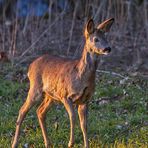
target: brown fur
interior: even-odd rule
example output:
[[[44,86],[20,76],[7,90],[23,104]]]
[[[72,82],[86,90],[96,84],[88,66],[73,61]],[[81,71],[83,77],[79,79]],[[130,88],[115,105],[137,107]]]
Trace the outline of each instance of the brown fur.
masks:
[[[17,147],[18,139],[22,122],[26,114],[35,103],[39,101],[43,101],[42,102],[37,111],[37,113],[42,132],[46,148],[51,147],[51,143],[47,136],[47,131],[45,121],[46,114],[53,102],[58,101],[62,103],[65,107],[69,115],[71,128],[70,133],[70,138],[69,142],[68,147],[72,147],[74,143],[74,128],[75,120],[74,105],[78,105],[78,113],[80,121],[80,125],[82,130],[84,140],[84,144],[85,148],[89,147],[86,128],[87,124],[86,117],[87,103],[91,97],[94,91],[95,85],[95,75],[97,67],[98,59],[98,55],[102,54],[106,54],[110,52],[110,48],[109,48],[103,32],[107,27],[108,31],[110,27],[113,22],[113,19],[110,19],[105,22],[105,25],[101,25],[101,28],[95,28],[93,20],[88,21],[85,31],[86,44],[85,44],[81,58],[75,60],[58,57],[48,55],[44,55],[36,60],[30,65],[28,75],[30,82],[30,89],[26,101],[21,108],[19,114],[17,121],[16,131],[12,147],[13,148]],[[100,33],[96,32],[100,31]]]
[[[71,99],[73,103],[78,103],[76,102],[83,103],[84,101],[84,97],[88,96],[92,96],[91,95],[94,89],[94,79],[96,67],[88,64],[85,60],[84,54],[81,59],[77,60],[74,60],[56,57],[48,55],[44,55],[33,62],[30,66],[29,70],[28,75],[30,82],[30,87],[34,86],[37,91],[38,89],[42,95],[43,91],[48,97],[49,94],[49,96],[58,101],[62,101],[62,98],[67,98]],[[86,98],[85,97],[85,102],[86,100],[90,98]]]

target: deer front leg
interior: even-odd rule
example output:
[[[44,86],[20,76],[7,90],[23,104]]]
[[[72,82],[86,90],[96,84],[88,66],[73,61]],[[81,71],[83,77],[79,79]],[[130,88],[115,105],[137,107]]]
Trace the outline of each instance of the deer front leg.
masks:
[[[81,104],[83,105],[79,105],[78,108],[78,112],[80,123],[81,129],[83,134],[84,142],[84,146],[85,148],[89,148],[89,146],[87,134],[87,105],[85,104]]]
[[[73,105],[71,100],[66,98],[65,97],[62,101],[62,102],[64,105],[68,113],[70,120],[70,139],[68,145],[68,147],[72,147],[74,144],[74,133],[75,119],[75,114]]]

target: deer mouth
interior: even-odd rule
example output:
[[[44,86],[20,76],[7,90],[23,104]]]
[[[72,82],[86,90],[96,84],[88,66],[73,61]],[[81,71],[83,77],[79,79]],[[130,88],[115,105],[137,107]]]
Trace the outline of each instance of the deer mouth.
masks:
[[[111,48],[109,47],[102,49],[97,49],[95,52],[100,55],[107,55],[111,52]]]

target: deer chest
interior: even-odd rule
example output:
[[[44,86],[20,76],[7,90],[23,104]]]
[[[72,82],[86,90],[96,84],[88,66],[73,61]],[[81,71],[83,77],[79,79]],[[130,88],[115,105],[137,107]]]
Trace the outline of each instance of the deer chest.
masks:
[[[82,79],[82,80],[74,82],[73,83],[72,88],[71,86],[71,90],[69,90],[69,95],[68,97],[72,99],[73,102],[77,104],[81,104],[87,102],[90,98],[91,100],[91,97],[94,91],[95,86],[95,82],[94,79],[88,80],[90,79],[86,80],[88,79]]]

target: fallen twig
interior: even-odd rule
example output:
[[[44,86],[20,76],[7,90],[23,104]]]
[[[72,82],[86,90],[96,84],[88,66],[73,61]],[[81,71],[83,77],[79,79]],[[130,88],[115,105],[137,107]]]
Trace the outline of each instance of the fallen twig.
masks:
[[[129,77],[126,77],[118,73],[117,73],[110,71],[98,70],[97,71],[97,72],[102,73],[104,73],[116,76],[120,77],[124,79],[129,79]]]

